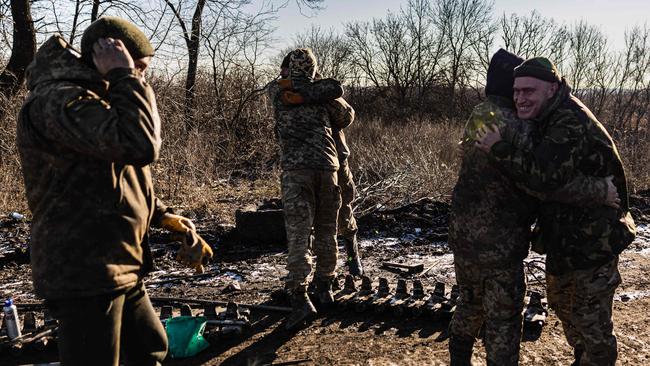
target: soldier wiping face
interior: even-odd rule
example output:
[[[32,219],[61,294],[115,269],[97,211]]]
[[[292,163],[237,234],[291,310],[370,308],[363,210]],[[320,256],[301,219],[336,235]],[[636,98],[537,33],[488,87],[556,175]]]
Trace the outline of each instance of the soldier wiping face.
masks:
[[[293,51],[288,55],[289,59],[289,73],[291,78],[296,79],[305,78],[310,80],[314,78],[317,70],[317,63],[316,58],[311,49],[305,48],[300,48]]]
[[[115,48],[125,47],[132,58],[134,63],[134,68],[144,72],[148,66],[154,53],[154,49],[146,36],[138,27],[124,19],[113,17],[102,17],[90,25],[84,32],[81,42],[81,50],[82,60],[92,67],[97,66],[93,59],[93,55],[102,54],[102,51],[109,50]]]

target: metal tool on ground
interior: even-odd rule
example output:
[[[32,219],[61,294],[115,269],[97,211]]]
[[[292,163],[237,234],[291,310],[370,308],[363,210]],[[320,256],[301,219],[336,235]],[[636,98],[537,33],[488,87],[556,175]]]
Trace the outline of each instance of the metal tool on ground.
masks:
[[[386,310],[387,306],[391,299],[390,289],[387,278],[379,278],[379,283],[378,290],[374,297],[371,304],[375,313],[381,313]]]
[[[424,264],[406,264],[390,262],[383,262],[382,267],[387,269],[396,270],[403,272],[407,274],[414,274],[422,272],[424,269]]]
[[[547,308],[547,304],[543,299],[540,293],[532,290],[529,294],[529,300],[523,315],[524,315],[524,325],[528,327],[540,329],[544,326],[548,313]]]
[[[186,304],[182,304],[180,308],[180,315],[183,316],[192,316],[192,310],[190,306],[191,305],[184,303]]]
[[[413,285],[412,294],[405,304],[405,313],[414,316],[418,316],[422,314],[422,309],[425,305],[425,293],[423,283],[419,280],[414,280]]]
[[[356,297],[355,297],[353,302],[355,307],[355,311],[362,312],[366,310],[369,302],[372,298],[375,292],[372,286],[372,281],[369,277],[364,275],[360,278],[362,279],[361,288]]]
[[[396,290],[394,295],[389,302],[388,306],[393,313],[397,316],[402,316],[404,313],[406,302],[410,296],[406,280],[402,279],[398,279]]]
[[[334,295],[334,300],[338,308],[343,309],[347,307],[350,300],[355,296],[357,292],[357,288],[354,280],[354,276],[349,274],[345,276],[345,281],[343,289],[338,292]]]
[[[445,299],[442,303],[439,312],[439,316],[444,319],[451,319],[452,316],[456,308],[457,301],[459,296],[459,289],[458,285],[453,285],[450,293],[449,298]]]
[[[224,301],[215,300],[193,299],[186,298],[164,297],[151,297],[150,299],[152,303],[161,304],[179,304],[183,303],[204,305],[207,304],[212,304],[216,306],[227,306],[228,302]],[[254,310],[270,312],[290,313],[292,308],[286,307],[257,304],[244,304],[238,303],[238,306],[249,309]]]
[[[441,282],[436,282],[433,291],[429,297],[425,302],[424,308],[421,308],[421,312],[430,315],[434,315],[438,314],[443,302],[446,301],[445,294],[445,284]]]

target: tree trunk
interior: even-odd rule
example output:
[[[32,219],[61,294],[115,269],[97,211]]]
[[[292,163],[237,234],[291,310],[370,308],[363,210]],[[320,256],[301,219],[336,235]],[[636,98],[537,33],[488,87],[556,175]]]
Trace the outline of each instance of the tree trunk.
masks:
[[[5,69],[0,75],[0,95],[9,98],[17,93],[24,80],[26,68],[33,59],[36,51],[36,45],[34,25],[33,25],[29,0],[11,0],[11,10],[13,22],[13,39],[12,52],[8,63]]]
[[[192,20],[192,27],[190,36],[187,43],[189,57],[186,84],[184,113],[186,124],[186,130],[189,131],[195,129],[195,116],[193,115],[193,111],[195,95],[195,88],[197,72],[202,22],[202,12],[206,3],[206,0],[198,0]]]
[[[99,10],[100,0],[93,0],[92,8],[91,13],[91,22],[94,22],[96,19],[97,21]]]

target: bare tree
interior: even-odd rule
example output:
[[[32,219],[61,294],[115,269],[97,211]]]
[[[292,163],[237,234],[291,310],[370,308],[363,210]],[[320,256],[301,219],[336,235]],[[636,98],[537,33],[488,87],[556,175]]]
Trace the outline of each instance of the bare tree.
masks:
[[[462,90],[469,84],[469,80],[480,68],[480,62],[476,53],[479,48],[479,44],[484,44],[497,31],[491,16],[493,4],[484,0],[440,0],[435,3],[433,11],[433,19],[438,31],[444,39],[448,51],[446,63],[446,75],[448,88],[449,118],[455,119],[458,111],[457,88]]]
[[[11,0],[10,4],[13,23],[13,42],[11,55],[8,63],[2,73],[0,73],[0,94],[6,98],[15,94],[20,87],[24,79],[26,68],[33,59],[36,51],[35,31],[32,21],[30,4],[28,0]]]

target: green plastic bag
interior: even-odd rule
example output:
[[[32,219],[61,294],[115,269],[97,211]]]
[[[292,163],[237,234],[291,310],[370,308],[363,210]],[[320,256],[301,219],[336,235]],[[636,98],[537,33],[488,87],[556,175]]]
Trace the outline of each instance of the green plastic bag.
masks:
[[[165,327],[169,343],[169,353],[172,358],[182,358],[191,357],[199,353],[209,347],[209,344],[202,335],[206,325],[207,319],[204,317],[182,316],[167,319]]]

